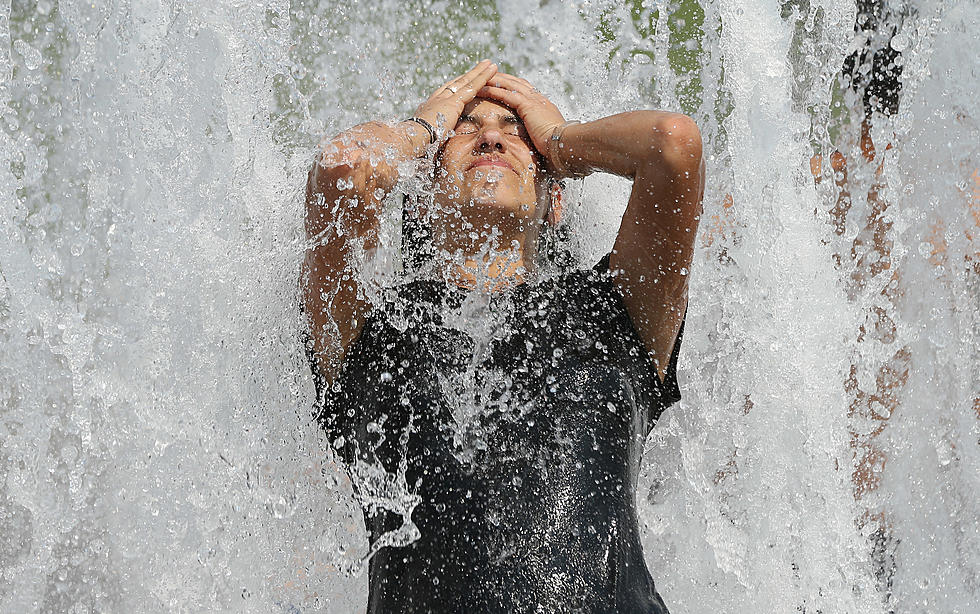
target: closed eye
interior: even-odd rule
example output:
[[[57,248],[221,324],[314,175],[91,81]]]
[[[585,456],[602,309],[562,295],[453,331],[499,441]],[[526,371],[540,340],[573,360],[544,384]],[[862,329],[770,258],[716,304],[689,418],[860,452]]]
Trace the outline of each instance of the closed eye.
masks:
[[[460,117],[460,118],[456,126],[455,131],[456,134],[472,134],[477,132],[478,128],[476,120],[472,116],[464,115]]]
[[[513,115],[501,118],[501,133],[511,136],[516,136],[522,139],[526,137],[526,131],[523,123],[518,116]],[[458,121],[454,132],[458,135],[473,134],[479,131],[480,122],[476,117],[469,115],[462,115]]]
[[[524,125],[518,116],[511,115],[503,118],[503,131],[507,134],[519,136],[523,136],[525,133]]]

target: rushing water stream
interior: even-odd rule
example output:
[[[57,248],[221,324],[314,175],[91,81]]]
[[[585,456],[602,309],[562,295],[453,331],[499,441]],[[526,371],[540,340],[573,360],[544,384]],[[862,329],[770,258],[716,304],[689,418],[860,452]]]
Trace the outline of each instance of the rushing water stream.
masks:
[[[6,0],[0,11],[0,612],[352,612],[365,604],[364,573],[357,564],[370,549],[349,483],[309,416],[315,395],[303,348],[298,282],[305,245],[302,192],[318,138],[366,120],[403,118],[436,86],[486,56],[539,85],[570,118],[591,119],[631,108],[681,109],[696,118],[704,135],[708,180],[680,369],[683,401],[665,414],[648,442],[638,496],[647,563],[668,605],[676,612],[976,612],[980,601],[980,385],[980,22],[980,6],[969,0],[886,2],[903,66],[900,110],[871,123],[876,158],[865,162],[860,144],[861,100],[839,82],[844,58],[860,47],[853,0],[495,1],[307,1]],[[585,267],[610,248],[629,189],[622,180],[593,176],[571,187],[572,249]],[[847,180],[830,167],[835,149],[848,158]],[[411,510],[411,497],[395,491],[391,505]],[[810,173],[813,155],[822,154],[822,181]]]

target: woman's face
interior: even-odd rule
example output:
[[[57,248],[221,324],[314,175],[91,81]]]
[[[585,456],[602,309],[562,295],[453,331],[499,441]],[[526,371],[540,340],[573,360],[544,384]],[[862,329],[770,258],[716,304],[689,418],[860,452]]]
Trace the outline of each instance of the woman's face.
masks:
[[[526,231],[536,219],[537,206],[544,191],[539,157],[533,147],[522,122],[513,110],[497,102],[478,98],[466,105],[452,136],[445,142],[436,173],[436,208],[440,213],[461,221],[460,230],[482,234],[496,228],[505,235]]]

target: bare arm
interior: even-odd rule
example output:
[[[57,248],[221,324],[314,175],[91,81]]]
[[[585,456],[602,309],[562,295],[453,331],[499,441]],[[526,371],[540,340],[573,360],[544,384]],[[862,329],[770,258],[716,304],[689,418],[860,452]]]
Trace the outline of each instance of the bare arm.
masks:
[[[371,305],[361,297],[352,255],[358,251],[376,249],[381,205],[398,181],[398,164],[423,155],[430,140],[428,131],[419,123],[403,122],[394,126],[373,122],[357,126],[325,141],[307,181],[305,223],[308,245],[303,265],[303,292],[317,366],[327,381],[332,383],[339,372],[347,351],[360,334]],[[415,116],[424,119],[441,131],[454,127],[464,106],[496,71],[496,66],[485,60],[467,73],[445,84],[417,109]]]
[[[600,170],[633,179],[633,188],[610,258],[610,266],[632,320],[663,377],[686,309],[688,281],[705,182],[700,133],[694,121],[685,115],[656,111],[638,111],[616,115],[584,124],[571,125],[563,132],[560,151],[572,171]]]
[[[329,383],[334,379],[347,350],[360,333],[369,310],[369,304],[358,296],[357,273],[353,268],[352,253],[359,249],[369,250],[376,247],[380,205],[398,180],[397,163],[411,158],[429,140],[406,122],[395,126],[373,123],[358,126],[325,142],[318,159],[309,173],[306,194],[306,214],[305,223],[308,245],[303,265],[304,297],[318,367]],[[422,126],[413,125],[423,132]]]

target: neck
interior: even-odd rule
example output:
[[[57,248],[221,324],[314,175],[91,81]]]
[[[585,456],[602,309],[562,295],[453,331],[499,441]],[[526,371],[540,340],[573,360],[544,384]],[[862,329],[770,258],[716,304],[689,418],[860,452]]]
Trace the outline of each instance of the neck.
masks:
[[[448,233],[437,247],[439,265],[445,276],[459,286],[467,288],[478,288],[487,293],[504,290],[524,282],[527,274],[525,263],[525,248],[529,238],[526,230],[514,233],[503,234],[499,229],[492,235],[478,234],[474,237],[469,236],[472,231]]]
[[[501,254],[486,258],[482,261],[472,258],[468,258],[461,264],[454,263],[448,273],[451,280],[458,286],[471,289],[478,288],[485,293],[489,293],[502,291],[524,282],[526,277],[523,260],[519,255],[515,260],[512,256]]]

